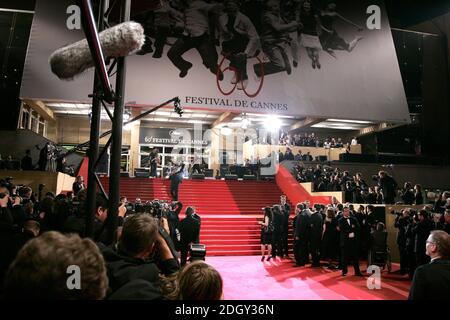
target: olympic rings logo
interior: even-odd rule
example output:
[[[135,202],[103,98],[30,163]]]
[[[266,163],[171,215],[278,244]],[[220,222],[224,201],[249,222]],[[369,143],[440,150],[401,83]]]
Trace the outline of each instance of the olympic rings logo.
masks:
[[[256,58],[260,66],[261,74],[261,80],[259,85],[256,91],[252,93],[247,92],[242,80],[239,76],[239,72],[236,68],[231,66],[227,66],[226,68],[222,69],[224,61],[228,57],[225,55],[223,55],[216,74],[216,83],[219,90],[224,96],[230,95],[236,90],[238,83],[235,83],[233,87],[228,91],[224,91],[221,86],[220,81],[220,73],[224,74],[225,72],[229,70],[233,72],[235,77],[240,79],[241,86],[244,93],[247,97],[252,98],[256,97],[261,91],[264,83],[264,65],[262,60],[257,55]]]

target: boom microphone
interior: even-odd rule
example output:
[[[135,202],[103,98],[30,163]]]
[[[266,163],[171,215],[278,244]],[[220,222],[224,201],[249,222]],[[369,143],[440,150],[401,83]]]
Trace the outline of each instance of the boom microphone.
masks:
[[[141,49],[145,41],[144,29],[139,23],[133,22],[125,22],[103,31],[99,34],[99,38],[103,53],[105,58],[116,58],[130,55]],[[90,68],[94,67],[94,63],[87,40],[85,39],[64,47],[57,50],[51,55],[49,60],[52,72],[61,79],[70,80]]]

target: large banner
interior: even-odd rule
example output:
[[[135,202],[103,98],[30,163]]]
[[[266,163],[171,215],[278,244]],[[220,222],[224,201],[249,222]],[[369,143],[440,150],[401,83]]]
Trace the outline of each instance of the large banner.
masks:
[[[146,42],[142,50],[128,59],[126,86],[126,103],[137,105],[156,105],[175,96],[179,96],[184,107],[242,112],[394,122],[409,122],[409,113],[388,19],[383,1],[374,0],[301,1],[291,0],[206,1],[198,0],[166,0],[158,10],[142,11],[134,10],[132,19],[144,25]],[[21,98],[68,102],[90,102],[88,95],[92,93],[93,71],[87,71],[71,81],[62,81],[52,74],[48,61],[52,51],[84,38],[78,10],[73,0],[37,0],[21,91]],[[132,0],[135,5],[144,1]]]

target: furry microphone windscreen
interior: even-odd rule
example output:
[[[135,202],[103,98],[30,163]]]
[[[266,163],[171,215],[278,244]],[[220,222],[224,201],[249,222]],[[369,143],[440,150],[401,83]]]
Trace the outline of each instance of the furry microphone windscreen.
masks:
[[[133,22],[126,22],[102,31],[99,35],[100,42],[103,52],[104,58],[115,58],[130,55],[141,49],[145,41],[144,29],[139,23]],[[57,50],[51,55],[49,60],[52,72],[61,79],[66,80],[70,80],[90,68],[94,67],[94,63],[87,40],[86,39],[64,47]]]

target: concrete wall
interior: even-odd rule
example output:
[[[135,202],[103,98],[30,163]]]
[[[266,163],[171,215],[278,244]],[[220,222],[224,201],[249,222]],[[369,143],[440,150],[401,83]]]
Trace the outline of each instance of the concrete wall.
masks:
[[[88,117],[78,117],[71,115],[73,116],[57,116],[57,143],[62,144],[78,144],[83,143],[90,140],[90,125]],[[123,130],[123,138],[122,145],[131,145],[131,130]],[[101,121],[101,133],[107,131],[111,129],[111,121]],[[109,136],[101,139],[99,144],[106,144],[108,140]]]

